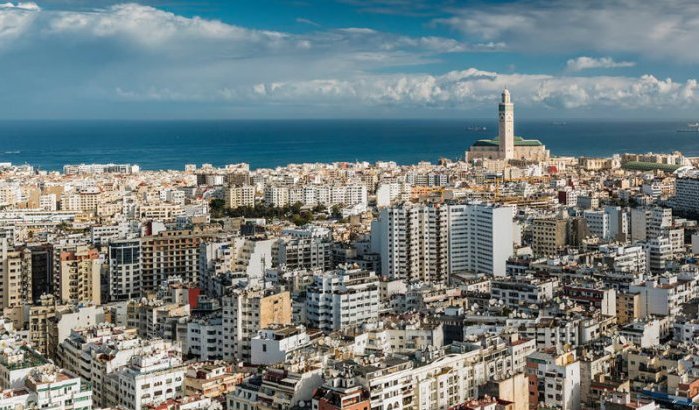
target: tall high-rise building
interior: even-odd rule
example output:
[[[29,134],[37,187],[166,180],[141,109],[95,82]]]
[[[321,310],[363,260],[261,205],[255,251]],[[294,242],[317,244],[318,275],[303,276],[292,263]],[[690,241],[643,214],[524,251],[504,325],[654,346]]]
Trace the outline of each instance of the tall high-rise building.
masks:
[[[438,205],[416,205],[404,204],[395,207],[382,209],[377,220],[372,223],[372,250],[381,255],[381,274],[386,277],[416,281],[435,281],[441,278],[446,278],[448,250],[447,221],[447,207]]]
[[[111,241],[109,245],[109,294],[110,300],[123,300],[141,295],[141,266],[140,262],[141,244],[139,239],[126,239],[128,240]]]
[[[682,212],[686,212],[695,215],[699,214],[699,172],[683,177],[677,178],[675,182],[675,196],[671,202],[673,209]]]
[[[403,205],[382,209],[378,219],[372,223],[372,250],[381,255],[381,274],[386,277],[412,280],[437,281],[452,273],[473,272],[504,275],[506,262],[513,252],[513,235],[512,208],[479,203],[467,204],[439,205]]]
[[[32,287],[32,301],[36,304],[40,302],[42,294],[53,294],[53,248],[48,244],[30,247],[31,255]]]
[[[75,250],[61,252],[60,257],[60,265],[58,294],[57,295],[61,301],[73,303],[92,302],[98,305],[101,304],[101,274],[102,262],[96,249],[85,246],[77,246]]]
[[[502,206],[478,203],[471,204],[449,205],[448,210],[448,265],[450,274],[464,272],[484,273],[504,276],[506,271],[506,263],[513,253],[514,232],[512,207]]]
[[[14,248],[9,246],[5,239],[0,244],[0,295],[3,308],[18,306],[23,303],[31,302],[32,293],[31,256],[31,252],[26,248]]]

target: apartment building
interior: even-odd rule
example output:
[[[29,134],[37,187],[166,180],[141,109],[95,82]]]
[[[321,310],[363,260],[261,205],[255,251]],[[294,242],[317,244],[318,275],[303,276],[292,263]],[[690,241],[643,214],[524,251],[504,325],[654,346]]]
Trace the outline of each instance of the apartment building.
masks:
[[[542,406],[564,410],[579,410],[581,406],[580,375],[580,363],[573,352],[561,353],[549,353],[536,351],[527,357],[527,372],[530,380],[529,403],[530,409],[535,409]]]
[[[491,274],[497,276],[504,276],[506,271],[506,261],[513,255],[514,237],[513,213],[511,207],[477,203],[472,204],[454,205],[448,206],[448,270],[450,274],[465,272]]]
[[[251,340],[259,330],[264,329],[274,324],[283,325],[288,325],[292,323],[291,295],[285,291],[276,293],[272,290],[246,289],[232,289],[229,294],[222,297],[223,339],[223,359],[229,361],[240,361],[249,363],[251,359]]]
[[[699,214],[699,174],[689,175],[685,177],[677,178],[675,182],[675,196],[672,200],[672,207],[678,211],[694,213],[695,214]]]
[[[639,283],[629,285],[629,292],[640,294],[640,313],[641,317],[645,317],[649,315],[664,316],[675,316],[680,313],[682,304],[686,303],[694,297],[697,287],[697,283],[696,279],[691,279],[674,274],[667,274]]]
[[[401,279],[415,281],[435,281],[446,277],[448,269],[448,215],[446,206],[430,205],[411,205],[406,204],[391,208],[384,208],[380,211],[379,218],[373,222],[371,232],[372,250],[381,255],[381,272],[382,276],[394,279]]]
[[[129,239],[125,240],[110,241],[108,248],[109,286],[109,296],[110,300],[124,300],[140,296],[142,292],[141,257],[141,241],[138,239]]]
[[[647,271],[656,274],[660,274],[666,271],[670,266],[674,256],[672,243],[668,237],[660,236],[662,237],[655,237],[648,240],[643,244],[646,254]]]
[[[290,326],[273,326],[269,328],[260,330],[256,336],[251,339],[251,364],[256,365],[271,365],[284,363],[292,352],[310,345],[311,341],[310,335],[306,332],[305,327],[289,325]]]
[[[604,210],[585,210],[583,215],[590,233],[596,236],[600,239],[606,241],[611,239],[610,222],[610,215]]]
[[[199,283],[199,248],[203,236],[190,230],[178,230],[176,231],[166,231],[153,235],[142,237],[140,250],[141,282],[143,292],[154,291],[170,276],[178,276],[186,282],[193,283]]]
[[[0,295],[3,308],[13,307],[25,303],[29,303],[33,302],[32,286],[32,252],[27,248],[11,248],[5,239],[0,244]]]
[[[57,275],[58,281],[56,296],[62,301],[66,303],[79,303],[90,302],[98,305],[101,304],[101,282],[102,260],[99,253],[96,249],[85,246],[77,246],[74,250],[64,251],[60,252],[60,270]]]
[[[73,330],[68,338],[59,344],[57,356],[57,362],[83,379],[93,385],[94,403],[100,407],[108,407],[119,403],[119,391],[114,391],[118,381],[114,379],[116,373],[128,367],[133,367],[132,359],[137,356],[162,358],[167,357],[179,358],[181,354],[179,347],[174,343],[160,339],[143,339],[138,337],[135,329],[127,329],[106,324],[101,324],[85,327],[79,327]],[[152,386],[140,386],[146,389],[152,387],[157,388],[156,384]],[[132,384],[131,389],[139,387]],[[177,365],[177,361],[171,363]],[[139,372],[131,372],[132,375]],[[148,393],[155,393],[157,390]]]
[[[275,255],[274,262],[275,266],[283,266],[288,270],[304,269],[311,270],[330,270],[332,267],[332,242],[324,238],[310,237],[302,237],[298,238],[288,237],[284,237],[277,240],[274,246],[273,251]]]
[[[130,410],[140,410],[152,405],[157,405],[168,400],[178,398],[183,396],[185,374],[187,369],[182,363],[181,358],[162,351],[145,354],[140,353],[131,357],[127,365],[106,376],[104,380],[107,403],[111,406],[118,406]]]
[[[255,198],[256,190],[254,186],[250,185],[229,185],[225,188],[224,195],[224,200],[226,208],[236,208],[244,206],[254,207],[255,203]]]
[[[351,326],[378,320],[379,308],[379,278],[374,272],[355,269],[342,269],[314,274],[313,282],[306,290],[306,313],[310,326],[323,330],[341,330]]]
[[[555,279],[549,279],[543,280],[531,278],[524,278],[520,279],[505,279],[493,280],[490,285],[492,297],[503,302],[506,305],[515,308],[530,305],[536,305],[552,299],[554,295],[554,289],[559,285]]]
[[[61,410],[90,410],[93,408],[92,393],[91,387],[89,383],[85,383],[81,378],[65,370],[62,370],[53,365],[50,364],[34,369],[30,372],[25,381],[25,387],[33,398],[32,403],[34,407],[43,409],[47,408]]]
[[[531,223],[532,237],[532,250],[536,256],[554,256],[559,254],[565,249],[567,242],[567,220],[560,218],[537,218]]]

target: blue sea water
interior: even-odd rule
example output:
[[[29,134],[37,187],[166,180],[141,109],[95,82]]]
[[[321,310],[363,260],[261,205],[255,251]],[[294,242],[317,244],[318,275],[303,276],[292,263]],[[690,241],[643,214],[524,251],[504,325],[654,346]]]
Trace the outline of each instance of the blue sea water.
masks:
[[[87,163],[137,163],[144,169],[182,169],[185,163],[224,165],[229,163],[246,162],[253,168],[272,167],[289,163],[314,162],[392,160],[404,165],[424,161],[436,162],[441,157],[459,159],[474,140],[494,137],[497,132],[496,120],[256,120],[249,121],[0,121],[0,162],[27,163],[46,170],[60,170],[64,164]],[[677,133],[677,129],[686,128],[687,122],[677,121],[568,121],[564,124],[550,121],[518,121],[515,134],[528,138],[539,138],[551,151],[553,155],[600,156],[626,152],[669,152],[677,150],[689,156],[699,156],[699,133]],[[474,127],[487,127],[486,131],[473,130]]]

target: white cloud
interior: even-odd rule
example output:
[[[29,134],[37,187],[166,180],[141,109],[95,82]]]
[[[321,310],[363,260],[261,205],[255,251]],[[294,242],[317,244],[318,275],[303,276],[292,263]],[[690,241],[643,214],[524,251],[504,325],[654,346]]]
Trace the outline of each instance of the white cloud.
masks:
[[[30,2],[19,2],[17,3],[8,2],[0,4],[0,9],[15,9],[33,11],[39,11],[40,7],[36,3]]]
[[[483,41],[502,42],[507,44],[508,49],[516,51],[545,53],[558,52],[568,53],[573,50],[592,50],[603,53],[619,52],[637,54],[650,58],[661,59],[668,57],[685,62],[699,62],[699,54],[691,52],[699,41],[699,2],[688,0],[645,1],[641,0],[603,0],[581,1],[556,0],[550,1],[530,0],[456,9],[451,17],[435,19],[433,23],[446,25],[465,34],[469,38],[476,38]]]
[[[316,27],[320,27],[322,25],[312,20],[306,18],[302,18],[300,17],[295,19],[296,22],[301,24],[305,24]]]
[[[439,75],[416,72],[419,64],[439,61],[442,54],[469,51],[491,51],[521,45],[516,39],[502,37],[496,29],[472,45],[446,37],[397,35],[361,27],[317,30],[304,34],[252,29],[200,18],[187,18],[155,8],[133,4],[123,4],[90,11],[55,11],[14,4],[0,7],[0,78],[0,100],[5,118],[15,113],[64,113],[69,116],[109,115],[119,110],[126,116],[141,114],[142,107],[176,107],[190,116],[205,116],[211,108],[234,106],[280,115],[289,107],[314,115],[333,115],[338,109],[350,107],[356,112],[373,113],[375,107],[388,107],[400,113],[402,109],[466,110],[491,108],[502,88],[507,85],[521,106],[560,109],[583,109],[605,107],[633,109],[697,108],[697,81],[678,82],[649,75],[640,77],[606,76],[578,77],[572,70],[565,75],[502,73],[474,68],[452,71]],[[577,67],[628,64],[610,59],[577,60]],[[525,19],[510,24],[524,28],[530,24]]]
[[[590,69],[625,68],[630,67],[634,67],[636,64],[630,61],[616,61],[609,57],[596,58],[592,57],[583,56],[573,59],[569,59],[566,64],[566,68],[571,71],[580,71]]]
[[[363,76],[348,80],[332,79],[255,85],[258,97],[268,101],[280,102],[297,100],[335,102],[340,103],[350,101],[370,105],[396,105],[449,108],[474,108],[495,103],[501,90],[506,86],[511,89],[518,104],[553,108],[572,109],[594,107],[614,107],[624,109],[665,108],[697,103],[697,83],[694,79],[680,84],[669,79],[661,80],[647,74],[639,78],[602,76],[594,77],[558,77],[547,75],[501,74],[472,68],[464,71],[453,71],[440,76],[424,75],[403,75]]]
[[[0,4],[0,46],[10,43],[22,35],[32,24],[38,15],[39,7],[34,3],[8,3]]]

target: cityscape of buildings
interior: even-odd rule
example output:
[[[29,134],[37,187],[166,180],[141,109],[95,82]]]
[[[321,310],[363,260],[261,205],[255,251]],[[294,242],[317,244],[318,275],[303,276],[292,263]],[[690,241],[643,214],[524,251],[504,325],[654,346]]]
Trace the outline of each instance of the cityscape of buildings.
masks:
[[[376,410],[695,409],[699,407],[699,162],[680,153],[620,153],[608,158],[555,156],[539,141],[515,136],[514,104],[508,90],[502,91],[498,135],[466,146],[463,160],[399,165],[393,162],[304,163],[269,169],[251,169],[247,163],[216,166],[187,164],[182,170],[145,171],[133,164],[67,164],[61,172],[39,171],[28,165],[3,164],[0,173],[0,410],[36,409],[223,410]]]

